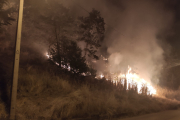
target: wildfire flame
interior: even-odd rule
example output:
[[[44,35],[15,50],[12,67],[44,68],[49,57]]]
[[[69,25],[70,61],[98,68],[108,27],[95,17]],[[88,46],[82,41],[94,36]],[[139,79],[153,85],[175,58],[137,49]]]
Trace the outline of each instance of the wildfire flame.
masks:
[[[107,79],[105,80],[110,80],[115,84],[117,85],[118,82],[121,82],[122,85],[125,85],[125,81],[127,82],[126,85],[127,85],[126,88],[128,91],[131,87],[132,88],[133,85],[136,85],[137,87],[137,91],[138,93],[142,93],[141,89],[142,89],[143,86],[146,86],[150,95],[155,95],[156,93],[156,89],[148,82],[142,78],[141,78],[135,73],[131,72],[132,68],[128,66],[128,70],[126,74],[119,73],[121,74],[117,75],[112,79],[105,78]],[[51,58],[51,57],[47,52],[46,55],[48,59]],[[101,78],[101,80],[104,76],[105,77],[102,73],[99,77]],[[71,68],[70,67],[69,65],[67,69],[70,71]],[[59,65],[59,63],[55,62],[55,64]],[[86,76],[86,75],[84,72],[82,75]],[[65,66],[61,66],[61,67],[66,68]],[[97,78],[98,78],[98,77],[94,77]]]
[[[142,78],[138,77],[140,76],[138,75],[137,74],[132,72],[132,70],[131,72],[132,68],[128,66],[128,70],[126,74],[119,73],[121,74],[116,75],[113,73],[112,72],[113,79],[110,80],[113,82],[116,86],[118,82],[121,82],[122,85],[125,85],[125,81],[127,86],[125,86],[126,88],[126,90],[128,90],[134,86],[137,86],[137,91],[139,94],[142,93],[142,88],[145,87],[147,88],[147,92],[149,92],[149,95],[155,95],[156,93],[156,89],[148,82]],[[103,77],[101,76],[105,76],[101,74],[100,77],[101,78]],[[108,80],[107,78],[106,80]]]
[[[127,89],[129,89],[128,86],[129,88],[128,84],[133,85],[131,84],[136,84],[137,85],[138,93],[141,93],[141,89],[143,86],[144,84],[146,86],[148,90],[150,95],[154,94],[155,96],[156,92],[156,91],[152,85],[142,78],[141,78],[135,73],[131,73],[131,69],[132,71],[131,67],[128,66],[129,70],[128,68],[128,71],[126,75],[125,74],[120,76],[121,78],[121,76],[125,76],[127,81]]]
[[[46,56],[49,60],[50,56],[48,53],[47,54],[46,52]]]

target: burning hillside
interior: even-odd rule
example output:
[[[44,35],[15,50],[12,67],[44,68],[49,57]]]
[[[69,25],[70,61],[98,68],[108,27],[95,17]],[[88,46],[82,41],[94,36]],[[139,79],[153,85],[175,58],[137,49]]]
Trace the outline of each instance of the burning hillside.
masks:
[[[150,95],[156,95],[156,89],[152,86],[153,85],[142,78],[136,73],[132,71],[132,68],[128,66],[128,70],[127,73],[123,74],[124,73],[112,73],[105,75],[102,74],[97,76],[96,78],[101,78],[101,80],[104,76],[106,79],[107,80],[109,80],[114,83],[115,86],[119,85],[121,86],[126,90],[134,89],[140,94],[144,93]]]
[[[115,73],[101,74],[96,76],[95,78],[100,79],[104,78],[109,81],[114,82],[112,83],[116,86],[119,85],[123,87],[126,90],[134,89],[140,94],[144,93],[150,95],[155,95],[156,93],[156,89],[151,85],[152,84],[148,82],[142,78],[135,72],[134,72],[130,66],[128,66],[128,71],[125,73]],[[66,68],[65,66],[61,65],[61,67],[68,70],[69,72],[71,68],[70,66]],[[104,57],[101,55],[102,60],[106,62],[108,59]],[[47,58],[49,59],[52,57],[46,53]],[[84,73],[82,75],[86,76],[88,74]],[[56,65],[60,65],[58,63],[54,62]],[[91,62],[96,64],[96,62],[93,61]]]

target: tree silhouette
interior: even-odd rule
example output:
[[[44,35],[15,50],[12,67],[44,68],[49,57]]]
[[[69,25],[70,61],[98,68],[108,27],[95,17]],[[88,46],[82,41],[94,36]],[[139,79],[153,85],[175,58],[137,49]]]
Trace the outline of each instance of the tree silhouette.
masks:
[[[88,67],[85,62],[86,61],[85,57],[82,57],[82,50],[80,49],[75,41],[68,40],[65,36],[63,41],[62,39],[61,46],[62,44],[61,48],[57,46],[57,44],[55,41],[54,45],[51,46],[49,50],[50,59],[61,68],[64,69],[62,68],[68,69],[69,67],[69,71],[70,71],[75,74],[77,74],[79,75],[83,73],[87,73],[89,69],[88,68]],[[59,50],[59,54],[58,52]]]
[[[97,57],[96,53],[98,49],[101,45],[101,41],[102,42],[104,38],[104,34],[105,30],[104,25],[105,25],[104,20],[101,16],[99,11],[93,9],[89,14],[89,16],[87,17],[80,17],[79,20],[81,21],[79,34],[80,34],[79,40],[82,41],[84,41],[86,44],[84,51],[85,51],[85,56],[84,54],[85,58],[87,56],[92,57],[96,59],[98,59],[98,55]]]
[[[69,10],[60,4],[58,4],[54,2],[50,3],[48,3],[48,5],[51,10],[47,11],[47,16],[43,18],[48,22],[46,23],[48,23],[52,25],[54,29],[53,32],[53,36],[50,42],[49,50],[49,54],[51,57],[50,59],[55,63],[62,69],[64,68],[66,69],[71,68],[68,70],[75,74],[80,74],[84,72],[87,72],[88,68],[85,62],[85,58],[81,56],[82,51],[78,46],[74,39],[72,39],[71,35],[75,33],[72,28],[74,28],[74,22],[71,16],[70,15]]]
[[[82,50],[78,47],[77,42],[76,44],[78,37],[81,41],[85,40],[83,38],[84,35],[86,38],[85,32],[89,32],[93,35],[88,39],[90,40],[91,38],[91,42],[86,39],[86,41],[88,44],[86,48],[89,48],[86,50],[88,54],[93,56],[93,58],[98,58],[95,54],[97,49],[100,47],[100,43],[103,39],[104,33],[104,22],[103,18],[100,17],[100,13],[99,12],[94,10],[91,14],[90,12],[90,17],[85,18],[81,16],[80,20],[74,17],[77,17],[73,15],[72,16],[72,12],[61,4],[56,0],[51,0],[47,2],[42,2],[40,9],[37,9],[37,14],[31,18],[33,20],[32,18],[36,18],[44,23],[50,27],[46,30],[50,30],[52,32],[51,37],[49,40],[49,53],[51,62],[54,63],[59,66],[60,69],[71,67],[70,72],[80,74],[84,72],[91,72],[95,75],[95,70],[91,69],[88,68],[85,62],[86,61],[86,57],[82,55]],[[36,10],[36,6],[39,6],[39,2],[34,0],[27,0],[30,1],[26,3],[26,6],[33,6],[31,7],[27,7],[27,11],[31,10]],[[93,31],[88,27],[89,31],[84,29],[82,24],[86,23],[85,24],[87,24],[84,26],[93,26]],[[33,3],[34,4],[37,2],[37,3],[34,7]],[[94,22],[90,22],[91,20],[96,21]]]
[[[78,47],[76,42],[72,41],[71,40],[69,47],[68,45],[67,49],[68,47],[67,52],[68,50],[67,55],[68,60],[67,61],[69,64],[71,68],[71,72],[78,74],[80,74],[88,72],[88,67],[85,62],[86,61],[85,57],[82,57],[82,50]]]

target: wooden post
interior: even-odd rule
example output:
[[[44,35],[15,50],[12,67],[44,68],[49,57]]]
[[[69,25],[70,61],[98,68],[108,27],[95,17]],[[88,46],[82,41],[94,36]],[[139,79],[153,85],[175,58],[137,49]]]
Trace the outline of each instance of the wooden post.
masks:
[[[15,120],[15,114],[16,104],[17,90],[18,78],[19,66],[20,50],[21,37],[22,25],[23,12],[23,8],[24,0],[20,0],[19,9],[18,25],[17,32],[16,44],[15,53],[14,65],[13,80],[12,84],[11,99],[10,115],[10,120]]]

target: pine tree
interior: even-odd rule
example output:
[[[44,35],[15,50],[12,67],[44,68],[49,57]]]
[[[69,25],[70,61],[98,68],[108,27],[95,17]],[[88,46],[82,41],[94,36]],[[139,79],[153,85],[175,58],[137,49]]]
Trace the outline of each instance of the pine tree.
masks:
[[[96,53],[98,49],[101,45],[102,40],[103,42],[105,29],[104,24],[105,26],[104,20],[101,16],[99,11],[93,9],[89,14],[89,16],[85,17],[80,17],[79,20],[81,21],[79,34],[80,34],[79,40],[82,41],[83,41],[87,44],[86,45],[84,50],[85,52],[84,56],[86,57],[88,56],[93,58],[98,59],[98,55],[97,57]]]

